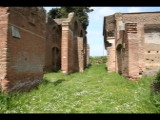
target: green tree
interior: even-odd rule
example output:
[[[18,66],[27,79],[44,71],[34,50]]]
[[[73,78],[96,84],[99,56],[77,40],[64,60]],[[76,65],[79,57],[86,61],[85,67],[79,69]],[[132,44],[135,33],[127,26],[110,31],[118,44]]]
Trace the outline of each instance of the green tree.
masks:
[[[52,8],[49,12],[48,14],[52,16],[51,17],[54,19],[59,18],[66,18],[68,15],[68,13],[73,12],[77,15],[75,16],[78,16],[78,18],[84,29],[85,30],[86,30],[88,25],[89,25],[88,13],[89,13],[93,11],[94,10],[89,8],[91,7],[72,7],[74,6],[70,7],[63,7],[63,6],[59,8]]]

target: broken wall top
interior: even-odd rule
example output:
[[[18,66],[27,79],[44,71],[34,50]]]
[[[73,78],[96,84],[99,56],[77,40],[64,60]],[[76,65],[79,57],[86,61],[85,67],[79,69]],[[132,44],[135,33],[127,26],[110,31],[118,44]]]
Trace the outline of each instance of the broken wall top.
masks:
[[[154,23],[155,24],[159,24],[160,22],[160,12],[142,12],[144,13],[138,12],[140,13],[123,13],[123,21],[124,23],[129,22],[135,22],[141,24],[150,24]]]
[[[55,19],[53,20],[59,25],[64,26],[68,26],[71,31],[73,32],[77,31],[77,32],[80,37],[81,33],[83,34],[83,38],[86,34],[86,33],[78,19],[74,12],[70,12],[72,13],[69,13],[67,18],[63,18]]]
[[[44,19],[46,15],[46,12],[44,8],[42,7],[9,7],[9,11],[12,10],[14,10],[22,14],[23,15],[27,15],[25,16],[29,15],[30,12],[36,15],[40,18],[43,18]]]

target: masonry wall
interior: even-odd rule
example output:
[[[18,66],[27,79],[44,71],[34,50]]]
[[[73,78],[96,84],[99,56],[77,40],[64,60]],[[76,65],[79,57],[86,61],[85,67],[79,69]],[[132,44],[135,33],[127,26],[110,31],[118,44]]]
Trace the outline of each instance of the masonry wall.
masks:
[[[86,48],[86,51],[84,64],[85,66],[83,67],[85,67],[89,66],[90,62],[89,60],[90,54],[90,48],[88,43],[85,48]]]
[[[115,17],[114,15],[110,15],[110,16],[105,17],[104,22],[104,27],[105,31],[103,31],[104,33],[104,38],[105,42],[107,40],[110,45],[111,46],[106,46],[107,52],[107,57],[108,55],[107,60],[107,64],[106,64],[108,72],[114,72],[112,71],[116,72],[116,48],[115,44],[116,46],[116,42],[115,35],[116,37],[115,32],[116,32],[115,27],[116,29],[115,25],[116,27],[115,23],[116,25],[115,21]]]
[[[47,18],[46,25],[46,45],[45,60],[45,70],[43,71],[48,72],[56,71],[61,69],[61,26],[56,23],[52,18],[48,16]]]
[[[160,38],[160,24],[145,24],[144,27],[144,43],[145,53],[144,51],[145,59],[145,69],[143,75],[148,75],[152,76],[155,75],[158,70],[160,70],[160,65],[159,61],[160,57],[160,40],[159,42]]]
[[[139,41],[137,29],[133,29],[136,28],[137,28],[137,24],[135,23],[129,23],[127,24],[126,22],[126,30],[128,45],[128,75],[127,77],[132,80],[133,78],[133,80],[138,78],[139,76]],[[125,64],[124,62],[123,64]]]
[[[78,72],[78,71],[82,72],[84,69],[84,64],[86,65],[87,60],[86,62],[87,55],[86,57],[87,52],[86,48],[83,46],[87,46],[86,43],[87,42],[85,38],[85,33],[81,25],[77,19],[74,13],[70,13],[68,16],[68,19],[63,21],[62,24],[62,39],[61,50],[62,54],[61,59],[61,69],[63,73],[67,73]]]
[[[137,49],[133,49],[133,52],[128,55],[131,55],[134,51],[136,54],[136,51],[139,58],[138,57],[138,62],[134,61],[134,64],[138,64],[136,66],[138,67],[134,68],[134,70],[138,69],[137,70],[133,76],[133,72],[131,68],[129,71],[129,75],[132,80],[131,76],[135,78],[136,78],[147,75],[151,76],[155,75],[155,74],[159,69],[159,65],[157,60],[156,60],[159,55],[158,54],[154,54],[154,52],[150,54],[149,55],[149,51],[158,51],[159,46],[157,42],[158,38],[157,39],[156,34],[158,37],[159,32],[158,34],[159,31],[154,32],[154,26],[157,26],[160,22],[159,23],[160,17],[160,13],[158,12],[154,12],[156,13],[143,13],[137,14],[139,13],[131,14],[123,14],[123,22],[127,23],[128,22],[132,22],[137,23],[137,36],[136,36],[133,38],[138,40],[137,43],[134,41],[129,44],[132,46],[134,46],[134,43],[138,45]],[[148,28],[145,26],[149,26],[150,24],[150,31],[149,33],[144,29]],[[157,44],[157,47],[153,47],[153,44]],[[136,58],[134,58],[130,60],[132,61]],[[127,67],[130,68],[130,66]],[[131,47],[130,49],[132,49]]]
[[[82,51],[83,49],[82,55],[83,53],[83,66],[84,70],[89,64],[89,60],[90,52],[89,44],[87,44],[87,37],[84,37],[83,40],[83,47]],[[82,38],[82,37],[81,36],[81,38]]]
[[[144,13],[138,12],[140,13],[127,13],[129,14],[125,13],[123,14],[122,12],[123,16],[123,20],[122,20],[124,23],[131,22],[139,24],[159,24],[160,23],[159,19],[160,21],[160,12],[148,12]]]
[[[104,29],[103,33],[109,43],[112,43],[112,46],[106,46],[109,53],[108,56],[108,71],[112,71],[111,72],[115,71],[123,75],[131,80],[135,80],[140,77],[143,76],[148,75],[153,76],[158,71],[160,66],[158,62],[159,58],[159,36],[160,12],[154,12],[150,13],[117,13],[113,15],[105,17],[104,22]],[[110,37],[115,37],[115,44],[114,46],[112,41]],[[122,27],[125,25],[125,28]],[[113,66],[115,66],[115,70],[114,68]]]
[[[6,54],[8,59],[7,60],[7,73],[6,77],[2,82],[2,87],[3,91],[9,91],[7,92],[18,91],[26,91],[35,86],[41,82],[43,78],[43,71],[45,59],[45,48],[46,30],[45,21],[46,15],[43,9],[35,7],[10,7],[8,11],[9,14],[8,21],[7,42],[7,52]]]
[[[109,47],[107,47],[107,52],[108,50],[107,54],[108,52],[107,66],[108,72],[112,72],[116,70],[116,63],[115,65],[116,59],[116,55],[115,57],[116,53],[115,54],[116,50],[115,45],[115,40],[113,37],[112,39],[108,39],[108,41],[113,45]]]
[[[74,13],[69,14],[67,19],[60,19],[61,24],[57,21],[54,20],[49,17],[46,17],[46,14],[42,7],[0,7],[0,43],[1,41],[0,48],[0,68],[1,66],[0,75],[0,88],[4,91],[10,92],[17,91],[27,91],[36,86],[43,80],[43,76],[44,72],[47,72],[59,70],[61,68],[62,72],[67,74],[76,71],[83,72],[84,68],[88,65],[89,53],[89,49],[87,49],[87,43],[86,34],[81,25],[77,19]]]

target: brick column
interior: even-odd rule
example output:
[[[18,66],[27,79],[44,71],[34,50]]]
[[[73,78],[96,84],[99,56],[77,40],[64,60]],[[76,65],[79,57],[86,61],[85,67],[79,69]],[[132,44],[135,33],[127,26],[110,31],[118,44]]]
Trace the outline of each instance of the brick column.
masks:
[[[139,57],[138,53],[139,47],[139,42],[137,34],[137,24],[135,23],[126,23],[127,38],[128,40],[128,77],[130,80],[134,80],[138,78],[139,76]]]
[[[61,60],[61,67],[62,73],[68,73],[68,57],[70,56],[68,56],[69,38],[68,40],[69,36],[69,23],[66,21],[65,20],[62,24],[62,35],[61,50],[61,57],[62,55]]]
[[[78,66],[78,70],[79,72],[83,72],[84,68],[84,53],[83,42],[83,38],[82,37],[78,37],[77,39],[78,43],[78,64],[79,62]]]
[[[86,57],[86,61],[87,67],[90,63],[89,59],[90,55],[90,49],[89,44],[87,44],[86,48],[87,50]]]
[[[116,57],[120,57],[122,56],[117,56],[117,50],[116,52],[117,47],[116,49],[117,45],[117,42],[121,39],[120,36],[120,26],[122,23],[122,14],[120,13],[115,13],[115,18],[116,22],[115,26],[116,24],[115,35],[115,70],[118,74],[118,70],[122,68],[117,68],[119,67],[118,64],[118,60],[120,59],[122,58],[118,58]],[[121,61],[122,60],[120,60],[120,61]]]
[[[115,72],[116,71],[116,67],[115,69],[116,65],[115,67],[116,63],[115,65],[116,59],[115,60],[116,56],[115,58],[116,52],[115,43],[115,39],[114,38],[108,39],[107,37],[107,41],[110,43],[111,43],[113,44],[109,47],[107,47],[108,59],[107,61],[109,62],[107,62],[108,72]]]
[[[8,26],[8,11],[7,13],[8,7],[0,7],[0,15],[1,13],[0,20],[0,92],[1,90],[4,91],[7,89],[7,85],[8,81],[6,78],[7,72],[7,50],[8,48],[7,44]]]

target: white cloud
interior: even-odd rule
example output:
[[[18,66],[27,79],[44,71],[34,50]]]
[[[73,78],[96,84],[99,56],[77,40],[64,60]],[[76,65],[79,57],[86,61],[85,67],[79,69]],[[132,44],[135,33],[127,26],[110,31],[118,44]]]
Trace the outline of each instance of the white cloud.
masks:
[[[138,7],[132,7],[128,9],[129,14],[130,13],[135,12],[141,12],[141,9]]]

